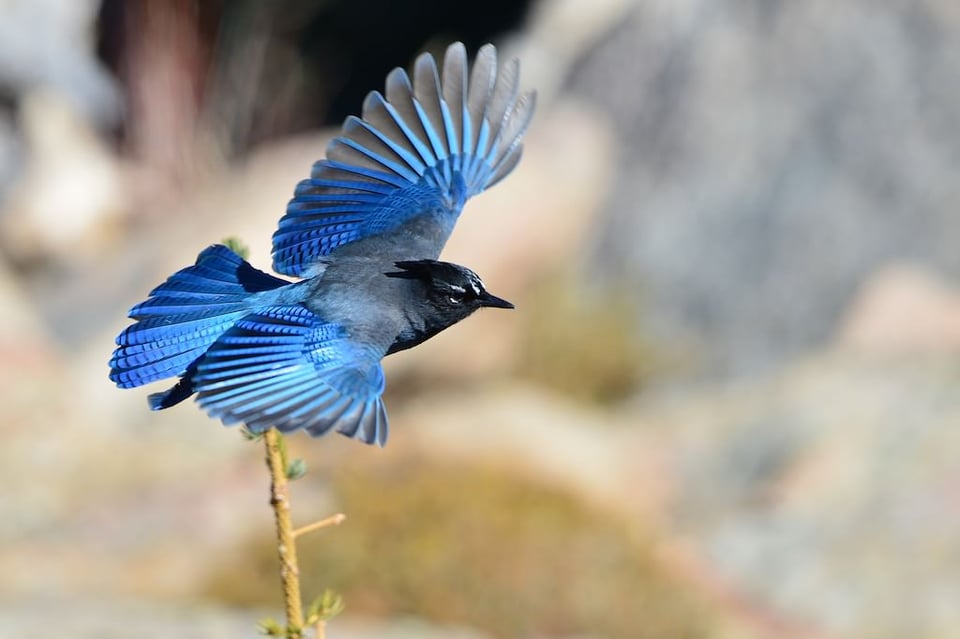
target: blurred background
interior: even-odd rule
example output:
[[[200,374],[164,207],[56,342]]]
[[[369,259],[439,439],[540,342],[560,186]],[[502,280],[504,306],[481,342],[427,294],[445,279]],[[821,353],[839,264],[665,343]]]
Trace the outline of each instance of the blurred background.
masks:
[[[250,246],[252,264],[268,270],[271,234],[293,190],[343,120],[391,69],[459,38],[473,51],[485,41],[522,60],[522,86],[539,90],[540,102],[520,166],[504,183],[471,201],[443,257],[479,271],[491,291],[517,303],[517,312],[483,312],[419,348],[387,359],[391,441],[383,451],[342,438],[290,437],[291,451],[309,462],[310,473],[293,485],[294,515],[300,525],[342,510],[348,521],[305,538],[300,551],[307,596],[334,587],[347,600],[329,635],[345,639],[640,638],[943,638],[960,636],[960,87],[960,6],[950,0],[712,0],[487,0],[483,3],[368,0],[0,0],[0,637],[255,637],[254,620],[281,612],[262,450],[187,404],[157,414],[146,409],[147,390],[119,391],[107,380],[107,361],[130,306],[209,244],[236,235]]]

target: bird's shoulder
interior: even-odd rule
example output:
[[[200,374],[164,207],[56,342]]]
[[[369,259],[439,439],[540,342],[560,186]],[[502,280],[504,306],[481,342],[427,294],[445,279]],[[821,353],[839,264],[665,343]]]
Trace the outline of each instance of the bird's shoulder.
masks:
[[[413,280],[386,276],[398,270],[396,262],[412,257],[405,251],[388,256],[380,254],[366,255],[341,255],[327,261],[320,274],[305,282],[304,306],[326,321],[342,326],[351,338],[387,349],[399,334],[409,330],[417,300],[424,296],[423,283]]]

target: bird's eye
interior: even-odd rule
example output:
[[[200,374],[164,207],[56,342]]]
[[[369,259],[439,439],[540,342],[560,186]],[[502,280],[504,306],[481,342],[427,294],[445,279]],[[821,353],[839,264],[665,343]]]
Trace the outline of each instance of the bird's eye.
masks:
[[[453,304],[458,305],[463,303],[464,299],[462,296],[456,295],[452,295],[447,299]]]

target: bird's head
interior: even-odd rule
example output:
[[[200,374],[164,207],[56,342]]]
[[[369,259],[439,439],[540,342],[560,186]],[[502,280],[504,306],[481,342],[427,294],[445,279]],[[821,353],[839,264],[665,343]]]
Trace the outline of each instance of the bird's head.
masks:
[[[432,260],[418,260],[395,262],[399,271],[387,273],[387,276],[415,280],[424,285],[425,296],[419,302],[427,323],[435,325],[440,330],[456,323],[483,307],[514,309],[513,304],[486,291],[483,282],[476,273],[465,267],[451,263]]]

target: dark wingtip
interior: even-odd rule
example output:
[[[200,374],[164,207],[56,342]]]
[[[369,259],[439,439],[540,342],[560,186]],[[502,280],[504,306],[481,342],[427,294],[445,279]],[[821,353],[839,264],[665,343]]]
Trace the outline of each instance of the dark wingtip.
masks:
[[[167,390],[162,392],[150,394],[148,397],[148,403],[151,410],[162,410],[173,406],[189,398],[194,392],[191,377],[188,375],[180,379],[174,386]]]

